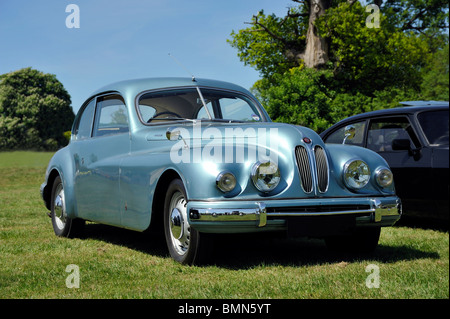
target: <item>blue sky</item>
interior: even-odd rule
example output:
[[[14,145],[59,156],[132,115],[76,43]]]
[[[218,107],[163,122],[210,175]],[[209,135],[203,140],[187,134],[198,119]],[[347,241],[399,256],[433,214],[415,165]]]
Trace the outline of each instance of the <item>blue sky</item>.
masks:
[[[0,0],[0,74],[28,67],[56,75],[71,95],[74,112],[76,112],[87,97],[95,90],[111,82],[134,78],[168,76],[188,76],[187,72],[169,57],[169,52],[197,77],[210,78],[232,82],[249,89],[259,77],[258,72],[242,63],[237,56],[237,51],[226,42],[232,32],[247,27],[244,23],[250,21],[252,16],[262,9],[267,13],[274,13],[279,16],[285,15],[288,7],[295,4],[289,0],[152,0],[127,0],[117,1],[95,0]],[[80,28],[66,28],[66,19],[70,14],[65,11],[68,4],[76,4],[80,10]]]

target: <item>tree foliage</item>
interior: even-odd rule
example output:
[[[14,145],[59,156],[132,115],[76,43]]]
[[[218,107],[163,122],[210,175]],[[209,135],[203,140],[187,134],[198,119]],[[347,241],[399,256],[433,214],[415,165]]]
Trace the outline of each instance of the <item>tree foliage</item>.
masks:
[[[288,9],[286,16],[265,15],[262,10],[248,22],[249,27],[232,33],[229,43],[238,50],[239,59],[260,72],[262,78],[254,85],[253,90],[268,110],[273,120],[305,125],[320,131],[337,121],[350,115],[381,108],[393,107],[403,100],[428,99],[448,99],[448,59],[442,56],[448,52],[448,2],[443,0],[377,0],[373,1],[380,9],[380,27],[369,27],[366,20],[371,12],[366,10],[366,4],[353,0],[291,0],[296,4]],[[311,68],[305,61],[305,52],[309,39],[306,35],[311,33],[311,10],[318,10],[327,9],[315,19],[313,25],[315,35],[326,41],[327,45],[319,49],[326,50],[327,62]]]
[[[0,150],[20,149],[53,150],[67,144],[67,140],[63,132],[70,130],[74,118],[74,114],[70,106],[71,102],[69,94],[57,79],[55,75],[46,74],[28,67],[20,70],[0,75]]]

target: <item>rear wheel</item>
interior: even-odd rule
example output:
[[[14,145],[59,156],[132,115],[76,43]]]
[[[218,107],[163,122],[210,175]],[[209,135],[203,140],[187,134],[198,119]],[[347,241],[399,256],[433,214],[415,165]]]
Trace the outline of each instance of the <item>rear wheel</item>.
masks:
[[[200,264],[205,263],[210,252],[211,245],[211,240],[204,240],[206,235],[201,233],[190,227],[187,212],[187,199],[185,189],[181,180],[175,179],[169,186],[166,194],[164,210],[164,229],[168,250],[173,259],[183,264]]]
[[[73,219],[67,216],[66,211],[66,202],[64,189],[62,181],[58,175],[55,180],[53,184],[51,202],[51,217],[54,231],[57,236],[66,237],[73,237],[78,236],[81,232],[83,228],[84,224],[84,220],[77,219]]]

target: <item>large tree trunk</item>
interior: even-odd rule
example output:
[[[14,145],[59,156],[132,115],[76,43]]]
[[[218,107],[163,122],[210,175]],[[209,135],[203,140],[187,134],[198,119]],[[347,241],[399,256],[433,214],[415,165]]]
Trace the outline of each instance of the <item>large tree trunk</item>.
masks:
[[[329,7],[331,0],[310,0],[310,8],[309,23],[306,40],[306,47],[302,57],[304,61],[306,67],[311,68],[318,68],[323,65],[329,60],[328,55],[328,44],[326,40],[318,36],[316,27],[314,25],[315,20],[319,17],[324,14],[326,9]]]

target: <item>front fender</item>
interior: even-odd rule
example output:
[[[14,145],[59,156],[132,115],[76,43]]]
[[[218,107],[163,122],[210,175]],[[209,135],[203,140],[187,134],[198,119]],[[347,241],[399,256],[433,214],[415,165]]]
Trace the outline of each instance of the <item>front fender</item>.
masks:
[[[371,172],[371,178],[368,185],[358,192],[358,194],[370,194],[391,195],[395,193],[395,189],[394,184],[385,189],[382,189],[377,185],[375,175],[377,169],[385,167],[386,168],[390,168],[386,160],[377,153],[373,151],[359,146],[336,144],[325,144],[330,161],[330,170],[335,178],[337,184],[342,188],[346,188],[343,179],[343,171],[345,164],[349,161],[356,159],[360,159],[367,163]]]

